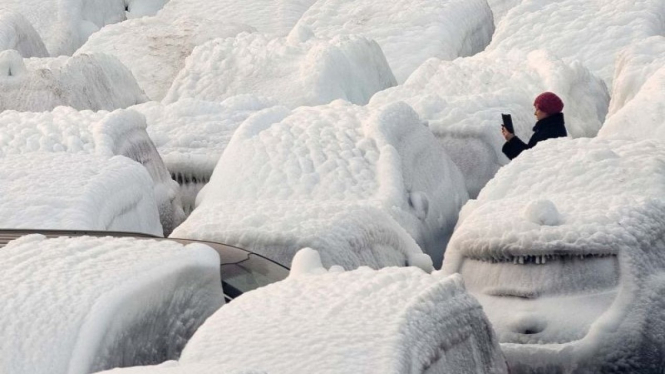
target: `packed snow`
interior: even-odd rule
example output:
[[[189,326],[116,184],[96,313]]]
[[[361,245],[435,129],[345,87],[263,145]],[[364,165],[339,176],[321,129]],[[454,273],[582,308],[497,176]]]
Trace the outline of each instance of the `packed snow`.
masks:
[[[319,37],[330,38],[341,35],[361,35],[376,41],[381,47],[398,82],[403,83],[414,70],[425,61],[432,57],[448,60],[463,56],[469,56],[481,51],[489,44],[494,28],[491,11],[486,0],[358,0],[349,2],[345,0],[318,0],[302,17],[291,33],[306,33],[310,32]]]
[[[39,112],[37,111],[49,111],[58,106],[69,106],[79,110],[111,110],[126,107],[144,102],[148,100],[129,70],[114,57],[102,54],[84,54],[71,57],[62,56],[57,58],[33,58],[25,59],[15,50],[0,51],[0,111],[11,110]]]
[[[194,17],[183,13],[175,17],[168,17],[160,13],[159,16],[134,19],[106,27],[91,36],[86,43],[75,53],[103,53],[115,56],[131,70],[139,85],[152,100],[162,100],[168,91],[178,73],[185,65],[185,60],[191,53],[194,47],[214,38],[232,37],[243,31],[253,31],[251,27],[206,18]]]
[[[221,287],[218,253],[205,245],[194,244],[184,247],[176,242],[128,238],[105,238],[84,237],[47,239],[41,235],[29,235],[11,242],[0,251],[0,292],[3,302],[0,306],[0,344],[0,372],[16,374],[83,374],[120,366],[147,365],[178,358],[187,341],[202,322],[225,303]]]
[[[469,291],[481,302],[501,342],[511,368],[523,373],[555,367],[567,372],[653,372],[663,369],[661,359],[665,345],[665,320],[663,316],[665,280],[665,143],[651,140],[637,141],[595,139],[552,139],[522,154],[497,173],[475,200],[470,200],[461,211],[459,223],[447,248],[442,270],[447,274],[460,272]]]
[[[616,55],[622,48],[652,36],[665,34],[665,7],[662,0],[590,0],[586,1],[570,0],[553,1],[549,0],[524,0],[503,17],[495,32],[487,49],[507,51],[511,49],[530,51],[537,49],[546,49],[568,62],[579,61],[592,72],[604,80],[611,90]]]
[[[440,263],[443,250],[457,219],[457,212],[467,197],[461,174],[431,133],[411,108],[403,103],[395,103],[382,108],[361,107],[339,100],[325,106],[303,107],[293,110],[278,106],[261,111],[248,118],[237,130],[219,161],[210,181],[197,196],[197,207],[189,218],[173,232],[174,236],[219,241],[250,249],[288,265],[296,250],[308,245],[320,251],[326,265],[339,264],[348,269],[363,265],[375,267],[402,265],[421,250],[404,235],[406,230],[427,254]]]
[[[507,53],[485,52],[470,57],[447,61],[431,59],[418,68],[404,84],[378,93],[371,100],[371,104],[383,104],[403,100],[412,106],[428,124],[450,156],[462,172],[470,196],[475,197],[482,188],[508,160],[500,149],[505,141],[501,134],[501,113],[511,113],[517,136],[523,139],[530,139],[535,122],[533,102],[537,95],[545,91],[552,91],[561,97],[565,104],[564,111],[568,133],[573,137],[595,136],[604,120],[609,102],[609,96],[603,82],[578,63],[568,64],[542,50],[526,54],[516,49]]]
[[[499,24],[503,18],[508,12],[521,3],[521,0],[487,0],[488,4],[492,11],[494,23],[495,26]]]
[[[40,36],[28,21],[21,14],[5,9],[0,8],[0,51],[12,49],[18,51],[21,56],[26,57],[48,57],[48,52]]]
[[[386,268],[376,271],[365,267],[347,272],[332,267],[329,271],[323,267],[316,251],[305,247],[294,259],[296,267],[287,279],[243,295],[219,310],[205,322],[188,343],[178,363],[171,362],[161,367],[154,367],[112,370],[108,374],[151,373],[170,373],[169,367],[186,372],[199,372],[199,367],[215,368],[217,373],[286,373],[290,374],[387,373],[506,373],[507,369],[496,339],[478,302],[467,294],[459,276],[446,277],[428,274],[417,268]]]
[[[0,159],[0,228],[127,231],[138,232],[161,236],[163,232],[153,192],[153,183],[145,168],[136,162],[121,156],[115,156],[110,159],[91,155],[58,153],[50,154],[9,155]]]
[[[268,35],[253,33],[242,33],[234,38],[216,39],[195,48],[176,78],[164,100],[167,104],[186,98],[214,101],[220,101],[239,94],[254,94],[278,100],[281,104],[292,107],[326,104],[336,99],[344,99],[359,105],[366,104],[374,93],[397,84],[379,46],[373,41],[359,36],[343,36],[326,39],[315,38],[310,34],[292,35],[288,38],[274,38]]]
[[[171,177],[155,147],[146,132],[145,118],[140,114],[131,110],[119,110],[112,112],[101,111],[97,112],[76,110],[68,107],[57,107],[51,112],[34,113],[30,112],[4,111],[0,113],[0,158],[15,154],[57,153],[62,152],[79,154],[83,153],[109,158],[115,155],[125,156],[140,163],[146,168],[153,180],[154,195],[156,200],[164,233],[168,234],[185,218],[179,198],[178,184]]]

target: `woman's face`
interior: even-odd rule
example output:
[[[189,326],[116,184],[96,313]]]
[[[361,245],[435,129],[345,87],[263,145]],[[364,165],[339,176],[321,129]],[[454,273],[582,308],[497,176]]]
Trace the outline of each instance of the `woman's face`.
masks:
[[[542,111],[536,107],[534,105],[534,115],[536,116],[537,120],[540,120],[546,117],[547,117],[547,113],[546,113]]]

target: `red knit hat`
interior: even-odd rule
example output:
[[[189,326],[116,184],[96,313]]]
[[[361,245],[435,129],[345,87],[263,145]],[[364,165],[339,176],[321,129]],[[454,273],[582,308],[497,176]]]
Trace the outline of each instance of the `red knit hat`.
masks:
[[[563,109],[564,105],[561,99],[555,94],[551,92],[545,92],[536,97],[534,102],[534,106],[544,112],[548,114],[555,114],[561,112]]]

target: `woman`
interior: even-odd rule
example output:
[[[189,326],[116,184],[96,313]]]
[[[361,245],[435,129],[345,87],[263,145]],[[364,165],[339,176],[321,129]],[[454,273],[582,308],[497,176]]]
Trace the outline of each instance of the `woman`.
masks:
[[[540,141],[553,138],[563,137],[567,136],[562,110],[564,105],[562,101],[558,96],[551,92],[545,92],[536,97],[534,102],[535,114],[537,121],[533,129],[533,134],[527,145],[519,138],[502,126],[502,133],[506,141],[502,149],[503,153],[511,160],[518,156],[522,151],[532,148]]]

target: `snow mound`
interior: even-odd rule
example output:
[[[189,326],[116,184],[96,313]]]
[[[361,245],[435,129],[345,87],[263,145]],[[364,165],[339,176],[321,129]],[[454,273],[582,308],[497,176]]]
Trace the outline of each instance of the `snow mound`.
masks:
[[[525,153],[500,170],[481,192],[477,200],[470,201],[462,210],[458,224],[447,248],[443,268],[445,274],[460,273],[470,293],[478,298],[494,327],[512,370],[519,372],[648,372],[660,370],[665,341],[665,303],[662,298],[665,294],[665,143],[651,140],[642,141],[595,139],[553,139]]]
[[[438,265],[444,248],[456,220],[458,210],[467,198],[462,176],[428,129],[422,124],[413,110],[403,103],[395,103],[382,108],[361,107],[339,100],[325,106],[297,108],[291,111],[283,107],[268,108],[250,117],[238,128],[219,161],[210,181],[199,194],[195,211],[173,234],[177,237],[211,239],[251,249],[287,265],[297,250],[303,247],[311,247],[319,250],[327,265],[336,264],[349,268],[365,265],[376,267],[405,264],[406,258],[420,251],[404,232],[408,232]]]
[[[316,0],[246,0],[241,3],[235,0],[217,0],[213,1],[201,0],[170,0],[157,15],[161,17],[176,18],[183,14],[201,19],[206,18],[223,24],[234,23],[239,23],[251,26],[259,32],[273,34],[277,36],[286,36],[301,16]]]
[[[47,57],[48,53],[40,36],[32,26],[21,14],[5,9],[0,8],[0,51],[12,49],[18,51],[21,56],[26,57]]]
[[[16,50],[0,51],[0,111],[10,110],[27,111],[48,111],[58,106],[68,106],[81,110],[111,110],[126,107],[147,101],[147,98],[137,84],[130,71],[114,57],[101,54],[81,55],[71,57],[23,59]]]
[[[374,41],[359,36],[345,36],[324,40],[307,36],[275,39],[261,34],[242,33],[235,38],[217,39],[196,47],[175,80],[164,100],[167,104],[186,98],[192,98],[211,101],[220,101],[239,94],[254,94],[274,99],[289,107],[308,106],[326,104],[336,99],[344,99],[357,104],[366,104],[374,93],[395,85],[394,78],[380,48]]]
[[[164,231],[167,234],[185,218],[180,204],[177,183],[173,181],[154,145],[146,132],[145,118],[140,114],[131,110],[118,110],[111,112],[78,111],[68,107],[57,107],[51,112],[28,112],[6,111],[0,113],[0,158],[15,154],[52,153],[62,152],[91,154],[102,157],[110,158],[115,155],[125,156],[140,163],[146,168],[153,180],[155,197]]]
[[[491,52],[449,61],[430,59],[414,72],[405,84],[377,93],[371,100],[370,104],[384,104],[396,101],[404,101],[411,105],[429,125],[450,156],[463,173],[470,197],[475,197],[483,186],[491,179],[500,167],[509,161],[500,150],[505,141],[500,133],[501,113],[511,113],[517,136],[523,139],[530,139],[535,122],[533,104],[535,97],[543,91],[553,91],[562,98],[565,104],[564,110],[568,132],[573,137],[591,137],[596,135],[605,117],[609,97],[603,82],[578,63],[568,64],[542,50],[525,53],[518,50],[513,50],[505,53]]]
[[[160,16],[135,19],[106,27],[91,36],[86,43],[75,53],[103,53],[115,56],[131,70],[138,83],[152,100],[162,100],[166,94],[177,74],[185,66],[185,58],[190,55],[194,47],[214,38],[232,37],[243,31],[251,31],[251,27],[221,22],[213,19],[191,17],[187,15],[180,15],[176,18],[165,17],[160,12]]]
[[[62,0],[54,1],[32,0],[2,0],[2,7],[13,10],[23,15],[39,34],[51,56],[70,55],[86,41],[89,36],[106,25],[126,20],[125,7],[125,0]]]
[[[487,50],[501,49],[506,50],[516,48],[528,51],[538,49],[546,49],[566,61],[580,61],[592,72],[604,80],[608,87],[612,88],[612,80],[616,55],[622,48],[651,36],[665,34],[665,25],[663,21],[665,14],[665,8],[660,0],[640,0],[627,2],[623,0],[593,0],[581,2],[574,0],[565,0],[554,2],[546,0],[524,0],[506,15],[498,26]]]
[[[508,12],[521,3],[521,0],[488,0],[488,3],[492,11],[495,26],[499,25],[501,21],[505,16]]]
[[[90,155],[61,153],[56,155],[50,154],[12,155],[0,159],[0,227],[12,228],[35,229],[97,230],[141,232],[156,235],[163,235],[153,191],[153,183],[148,173],[141,165],[122,156],[116,156],[109,159]]]
[[[3,353],[0,369],[3,373],[25,374],[88,373],[119,366],[153,364],[178,357],[185,344],[200,324],[224,303],[219,270],[219,257],[215,251],[204,245],[194,244],[185,247],[175,242],[120,238],[99,238],[87,237],[47,239],[40,235],[30,235],[11,242],[1,250],[0,291],[4,300],[0,307],[0,349]]]
[[[291,33],[301,33],[303,28],[312,32],[318,37],[329,38],[340,35],[357,34],[376,41],[381,47],[398,82],[402,84],[416,68],[429,58],[434,57],[446,60],[452,60],[458,57],[472,55],[483,50],[490,42],[494,28],[491,11],[486,0],[358,0],[349,2],[345,0],[319,0],[301,18]]]

